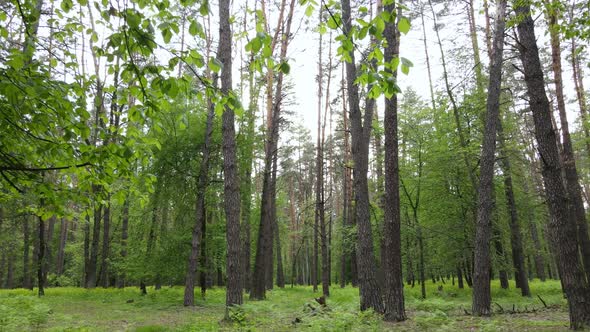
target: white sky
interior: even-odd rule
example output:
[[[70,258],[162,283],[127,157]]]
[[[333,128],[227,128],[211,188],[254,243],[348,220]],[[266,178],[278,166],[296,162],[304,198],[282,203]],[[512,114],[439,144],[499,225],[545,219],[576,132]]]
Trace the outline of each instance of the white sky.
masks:
[[[317,126],[317,84],[315,80],[317,75],[318,45],[318,33],[311,31],[311,27],[306,31],[302,28],[294,39],[290,46],[291,79],[295,82],[295,98],[298,104],[292,107],[301,121],[311,132],[315,142]],[[451,15],[437,17],[438,24],[446,24],[440,32],[448,68],[451,85],[468,75],[474,76],[472,52],[466,13],[463,9],[464,3],[458,3],[455,7],[451,8]],[[430,100],[423,40],[420,19],[416,17],[412,22],[412,27],[408,35],[402,35],[400,51],[402,56],[411,60],[415,64],[407,76],[400,73],[398,77],[398,83],[403,91],[409,87],[413,89],[426,101]],[[444,87],[441,59],[429,7],[425,11],[425,24],[427,31],[427,42],[431,67],[433,83],[436,91],[443,91]],[[566,58],[569,53],[569,43],[562,42],[563,51],[562,56],[563,77],[566,99],[571,101],[568,106],[568,118],[570,125],[575,127],[574,122],[578,115],[579,111],[572,80],[572,70]],[[483,3],[476,0],[476,14],[478,22],[478,37],[480,49],[480,56],[484,65],[488,62],[483,30],[484,26]],[[545,29],[537,24],[536,30],[539,48],[550,52]],[[332,95],[340,87],[340,69],[336,69],[331,88]],[[468,57],[469,61],[460,67],[452,60],[454,52]],[[310,25],[316,24],[318,16],[315,12],[310,21]],[[303,15],[304,8],[298,7],[297,12],[298,18]],[[590,86],[586,68],[585,75],[585,87]],[[495,10],[492,2],[490,9],[490,16]],[[519,59],[513,59],[514,63],[521,67]],[[325,64],[327,57],[327,47],[323,56]],[[379,102],[379,111],[381,116],[383,110]],[[536,22],[541,22],[544,17],[540,17]],[[327,33],[324,38],[324,46],[326,44]],[[334,118],[340,115],[334,112]],[[336,41],[333,45],[335,54]],[[510,46],[505,46],[506,51]]]

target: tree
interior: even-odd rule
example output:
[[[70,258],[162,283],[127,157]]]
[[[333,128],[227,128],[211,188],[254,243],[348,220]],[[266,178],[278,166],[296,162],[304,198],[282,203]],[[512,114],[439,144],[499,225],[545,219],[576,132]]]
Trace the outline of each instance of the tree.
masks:
[[[354,53],[351,48],[345,65],[348,95],[348,104],[350,117],[351,143],[352,156],[354,163],[353,175],[354,185],[355,216],[358,227],[358,239],[356,253],[358,272],[361,310],[372,308],[377,312],[384,312],[383,303],[381,297],[381,288],[376,279],[376,263],[373,248],[373,239],[370,218],[367,175],[368,171],[368,155],[372,124],[372,108],[367,108],[363,116],[360,108],[358,86],[355,82],[358,77]],[[353,38],[351,32],[352,28],[351,19],[351,9],[349,0],[342,0],[342,27],[343,33],[350,42]]]
[[[577,329],[590,324],[590,307],[586,304],[590,301],[587,281],[579,257],[575,222],[571,219],[570,212],[571,202],[568,196],[561,177],[561,163],[556,141],[556,134],[551,121],[549,102],[546,96],[543,72],[541,66],[529,4],[520,4],[514,9],[520,19],[517,26],[519,42],[519,50],[523,66],[524,77],[529,98],[529,105],[533,115],[536,141],[542,162],[542,175],[551,218],[548,227],[553,251],[556,257],[564,292],[567,298],[570,318],[570,328]]]
[[[494,204],[493,199],[493,180],[497,126],[499,119],[500,97],[502,77],[502,66],[505,22],[506,2],[501,0],[498,4],[491,63],[490,68],[490,78],[488,88],[485,129],[481,153],[480,179],[478,189],[478,203],[475,244],[473,286],[473,299],[472,310],[474,315],[486,316],[491,315],[490,273],[490,256],[489,245],[491,233],[491,217]]]
[[[399,183],[398,131],[397,113],[398,109],[396,92],[385,100],[384,130],[385,140],[385,184],[383,236],[383,254],[382,261],[385,278],[384,290],[385,320],[396,321],[402,321],[406,319],[404,304],[402,270],[401,239],[401,229]],[[391,18],[386,24],[383,34],[387,44],[384,54],[384,62],[390,64],[399,54],[400,38],[395,18]],[[384,11],[390,13],[392,17],[396,17],[397,7],[393,2],[384,6]],[[387,71],[395,82],[397,68],[388,67]]]
[[[237,168],[234,117],[234,108],[239,107],[235,96],[232,91],[232,36],[230,24],[230,0],[222,0],[219,4],[219,15],[220,19],[219,34],[219,47],[217,57],[222,66],[220,77],[221,87],[221,93],[225,96],[222,100],[224,107],[222,119],[223,147],[224,191],[224,206],[226,222],[227,256],[226,264],[227,278],[226,305],[226,319],[229,318],[229,307],[242,304],[242,285],[240,281],[240,251],[240,203],[239,176]]]

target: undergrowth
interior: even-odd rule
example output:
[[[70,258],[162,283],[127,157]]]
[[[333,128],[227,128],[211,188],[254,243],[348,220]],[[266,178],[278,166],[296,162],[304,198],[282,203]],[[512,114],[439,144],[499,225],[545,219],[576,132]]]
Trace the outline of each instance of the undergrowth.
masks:
[[[0,331],[208,331],[283,331],[287,330],[328,331],[377,331],[390,330],[413,331],[454,331],[458,330],[505,331],[528,329],[553,331],[567,329],[567,307],[558,281],[531,282],[532,298],[522,297],[512,282],[508,290],[501,289],[495,281],[492,285],[492,294],[494,315],[490,318],[470,317],[471,289],[459,289],[448,283],[444,285],[427,283],[427,299],[421,299],[419,287],[404,286],[408,321],[400,323],[383,323],[382,316],[370,310],[359,312],[358,289],[333,287],[325,307],[313,299],[321,294],[312,292],[311,286],[269,290],[266,301],[249,301],[246,293],[244,305],[229,309],[229,320],[223,320],[225,309],[225,291],[221,288],[208,290],[206,297],[195,295],[196,305],[189,308],[182,306],[183,289],[179,287],[165,287],[159,290],[148,288],[148,296],[141,296],[137,288],[114,289],[48,288],[44,297],[38,298],[33,291],[21,289],[0,291]]]

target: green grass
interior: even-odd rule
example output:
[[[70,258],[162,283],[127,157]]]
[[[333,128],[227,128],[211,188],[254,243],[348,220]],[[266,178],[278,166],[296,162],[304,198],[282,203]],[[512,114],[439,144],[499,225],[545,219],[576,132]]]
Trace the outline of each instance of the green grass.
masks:
[[[568,319],[566,303],[562,296],[559,281],[538,282],[531,282],[532,298],[522,298],[512,283],[509,290],[501,290],[495,281],[492,285],[493,307],[495,314],[488,318],[472,317],[464,311],[470,311],[471,299],[471,289],[460,290],[447,283],[439,293],[435,284],[427,283],[427,300],[420,299],[420,288],[405,287],[406,305],[408,321],[400,323],[387,323],[382,321],[381,316],[371,311],[362,312],[358,310],[358,289],[332,287],[327,308],[321,308],[314,300],[314,296],[320,296],[309,287],[277,289],[268,292],[267,301],[249,301],[246,296],[243,306],[230,310],[231,322],[223,322],[225,294],[224,289],[213,289],[208,291],[206,299],[196,296],[196,306],[191,308],[182,307],[183,288],[179,287],[166,288],[156,291],[148,287],[148,296],[140,296],[138,288],[110,289],[48,288],[45,297],[39,298],[32,291],[20,289],[0,291],[0,331],[220,331],[300,331],[381,331],[385,330],[408,331],[533,331],[552,331],[567,330]],[[541,296],[547,304],[547,309],[536,296]]]

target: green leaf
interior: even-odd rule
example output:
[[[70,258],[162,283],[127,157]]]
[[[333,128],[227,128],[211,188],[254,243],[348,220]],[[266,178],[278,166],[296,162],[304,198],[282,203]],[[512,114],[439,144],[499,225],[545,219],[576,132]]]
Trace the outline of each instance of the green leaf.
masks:
[[[401,17],[398,23],[398,27],[399,31],[405,34],[406,34],[409,32],[411,25],[409,19],[406,17]]]
[[[312,5],[309,5],[306,9],[305,14],[307,17],[311,17],[311,16],[313,13],[313,9],[314,9]]]
[[[218,59],[211,57],[208,63],[208,68],[212,71],[216,73],[220,73],[218,72],[222,69],[223,65]]]
[[[290,70],[290,65],[286,62],[282,62],[279,66],[279,70],[285,74],[289,74]]]
[[[72,9],[73,5],[73,4],[72,0],[62,0],[60,7],[63,11],[67,13],[68,12]]]
[[[199,32],[199,25],[195,20],[191,20],[191,22],[189,28],[189,32],[192,36],[196,36]]]

